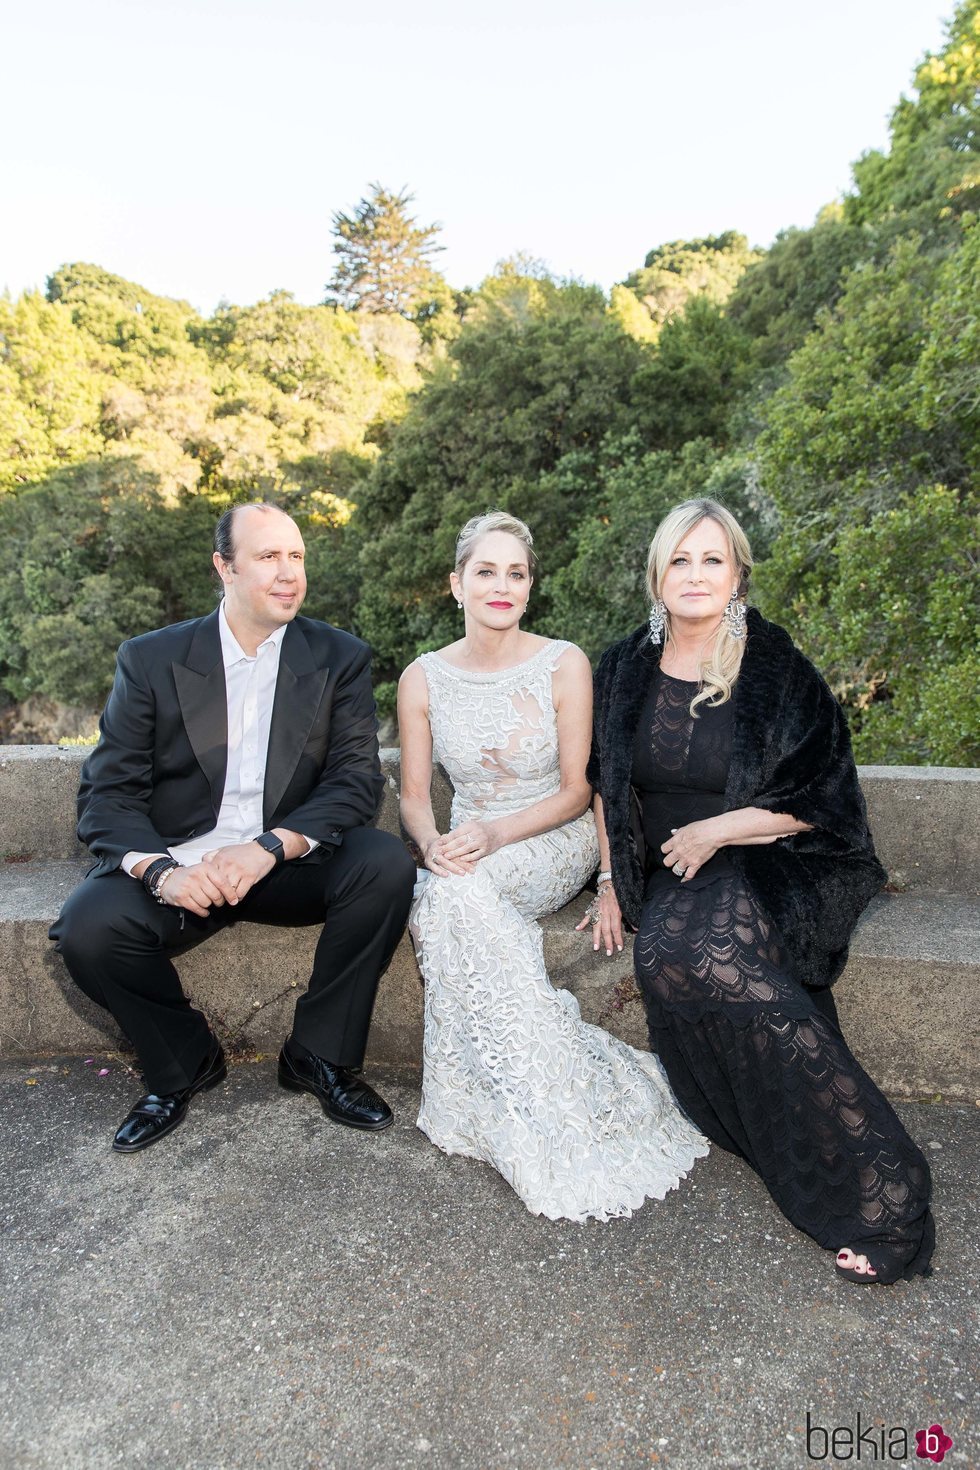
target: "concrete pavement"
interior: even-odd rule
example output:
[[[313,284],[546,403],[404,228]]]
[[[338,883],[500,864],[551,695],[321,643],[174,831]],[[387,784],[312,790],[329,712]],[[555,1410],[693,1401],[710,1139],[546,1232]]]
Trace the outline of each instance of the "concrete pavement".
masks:
[[[934,1165],[940,1242],[934,1276],[885,1290],[855,1288],[835,1281],[831,1259],[785,1223],[754,1176],[716,1149],[673,1194],[624,1220],[580,1226],[532,1218],[491,1168],[439,1154],[414,1127],[418,1080],[410,1073],[372,1074],[397,1109],[397,1126],[375,1137],[328,1124],[311,1098],[277,1090],[273,1058],[235,1064],[226,1085],[195,1101],[185,1124],[151,1151],[125,1158],[109,1153],[110,1135],[140,1088],[116,1056],[0,1063],[4,1310],[0,1322],[0,1462],[5,1470],[245,1470],[506,1470],[808,1466],[825,1445],[818,1430],[851,1430],[850,1462],[870,1463],[907,1443],[906,1463],[917,1464],[914,1431],[939,1421],[955,1442],[944,1463],[961,1468],[979,1464],[976,1215],[980,1185],[980,1107],[901,1103],[899,1113]]]

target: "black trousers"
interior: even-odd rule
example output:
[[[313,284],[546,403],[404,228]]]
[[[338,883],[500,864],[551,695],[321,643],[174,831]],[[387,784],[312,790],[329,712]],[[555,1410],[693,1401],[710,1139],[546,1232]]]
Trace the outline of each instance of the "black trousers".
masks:
[[[168,1093],[187,1087],[207,1053],[212,1038],[208,1022],[184,994],[172,960],[240,919],[290,927],[323,924],[307,991],[297,1000],[292,1036],[299,1044],[337,1065],[357,1067],[363,1058],[377,985],[405,928],[417,868],[402,843],[394,836],[368,827],[348,830],[340,847],[328,855],[321,849],[302,861],[282,864],[258,883],[237,906],[217,906],[205,919],[186,912],[182,928],[179,910],[155,903],[138,882],[120,871],[86,878],[69,899],[50,933],[74,981],[94,1001],[109,1010],[135,1047],[149,1092]]]

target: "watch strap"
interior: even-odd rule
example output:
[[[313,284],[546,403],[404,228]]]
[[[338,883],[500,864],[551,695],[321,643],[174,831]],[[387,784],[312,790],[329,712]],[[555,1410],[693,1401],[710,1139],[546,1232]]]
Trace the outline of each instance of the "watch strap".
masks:
[[[282,840],[272,832],[264,832],[254,839],[260,846],[274,857],[277,867],[285,862],[285,852]]]

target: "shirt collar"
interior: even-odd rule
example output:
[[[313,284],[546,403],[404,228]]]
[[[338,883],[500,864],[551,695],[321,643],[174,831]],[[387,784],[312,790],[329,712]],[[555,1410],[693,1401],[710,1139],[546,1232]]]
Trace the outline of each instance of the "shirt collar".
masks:
[[[224,600],[219,605],[219,631],[223,663],[226,670],[243,661],[254,662],[253,658],[244,651],[232,631],[228,622]],[[258,647],[255,658],[266,647],[273,646],[281,652],[281,644],[286,632],[287,625],[283,624],[272,632]]]

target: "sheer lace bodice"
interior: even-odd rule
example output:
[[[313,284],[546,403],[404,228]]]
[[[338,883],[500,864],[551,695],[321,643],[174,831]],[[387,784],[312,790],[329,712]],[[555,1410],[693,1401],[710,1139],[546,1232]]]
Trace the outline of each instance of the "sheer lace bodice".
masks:
[[[424,1075],[419,1126],[439,1148],[493,1164],[534,1214],[578,1220],[628,1214],[649,1197],[662,1198],[706,1150],[706,1143],[675,1106],[659,1063],[583,1021],[574,995],[551,987],[544,964],[542,932],[536,918],[563,907],[581,888],[599,861],[594,819],[588,811],[571,822],[493,852],[464,877],[421,873],[410,925],[425,983]],[[423,655],[434,754],[454,783],[451,825],[511,815],[554,795],[561,789],[557,721],[552,694],[552,675],[569,644],[549,641],[529,660],[508,670],[481,674],[458,669],[436,654]]]
[[[639,797],[646,854],[647,899],[655,886],[676,886],[682,880],[661,862],[662,844],[668,841],[672,832],[690,823],[722,813],[731,756],[733,724],[733,703],[730,699],[717,707],[703,702],[694,716],[689,709],[699,685],[656,671],[634,738],[631,781]],[[687,889],[704,887],[717,877],[733,871],[726,849],[719,849],[686,885]]]
[[[558,792],[560,781],[556,718],[551,692],[551,677],[569,643],[556,640],[548,643],[528,660],[510,669],[488,673],[470,672],[451,665],[434,652],[421,656],[430,693],[430,718],[434,758],[442,764],[454,787],[452,826],[471,819],[489,819],[519,811]]]

